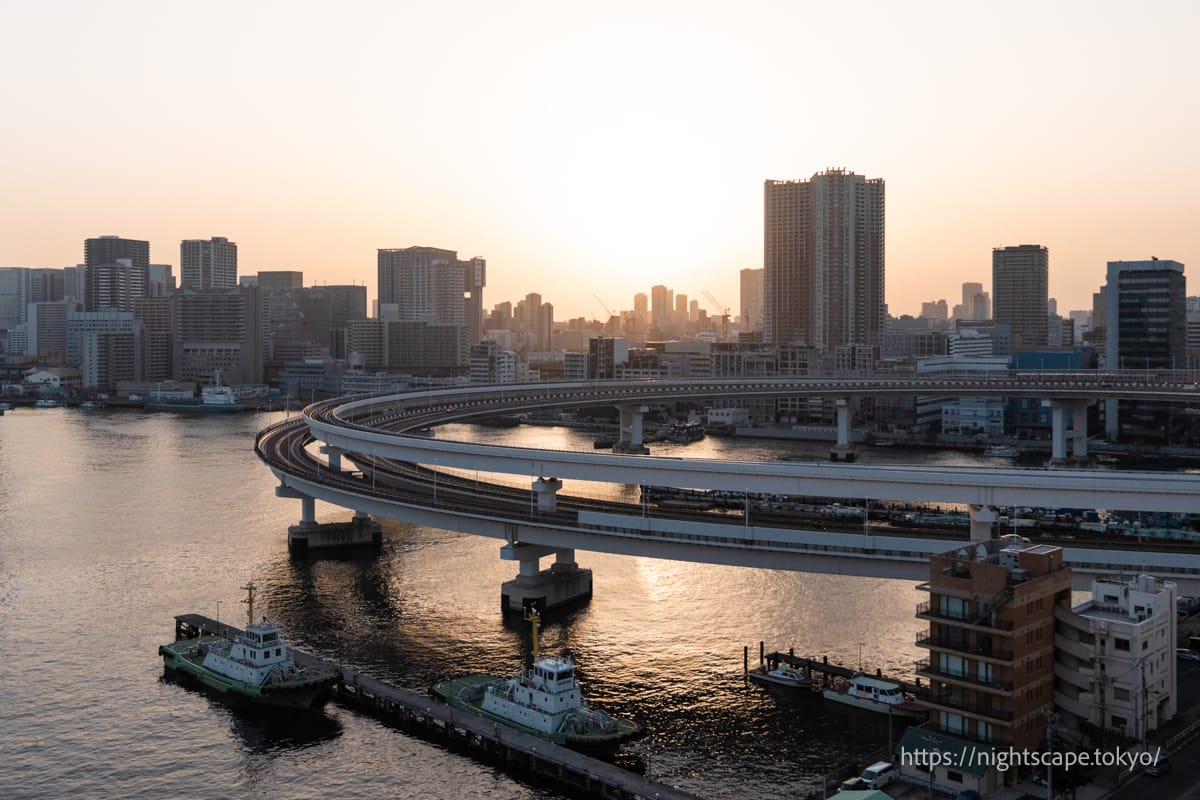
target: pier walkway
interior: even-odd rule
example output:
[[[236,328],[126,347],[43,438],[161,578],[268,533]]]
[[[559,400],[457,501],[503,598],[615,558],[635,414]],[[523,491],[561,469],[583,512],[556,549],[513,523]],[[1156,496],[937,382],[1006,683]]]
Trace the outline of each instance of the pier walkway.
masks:
[[[652,782],[630,771],[515,729],[454,708],[438,699],[383,682],[352,669],[288,647],[289,654],[299,666],[336,671],[339,677],[336,689],[339,699],[356,708],[367,710],[423,737],[469,753],[475,757],[502,764],[506,770],[551,782],[572,793],[616,800],[700,800],[695,796],[665,785]],[[206,635],[220,635],[231,639],[242,635],[242,630],[199,614],[184,614],[175,616],[176,640]]]

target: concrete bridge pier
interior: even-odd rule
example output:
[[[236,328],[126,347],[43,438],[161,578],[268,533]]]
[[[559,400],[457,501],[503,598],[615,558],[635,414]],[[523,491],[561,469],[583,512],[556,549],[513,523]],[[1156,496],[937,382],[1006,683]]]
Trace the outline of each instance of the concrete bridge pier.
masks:
[[[613,453],[638,454],[648,454],[649,450],[644,444],[643,421],[643,415],[649,411],[649,407],[641,404],[635,405],[624,405],[618,406],[619,414],[619,439],[613,448]]]
[[[1068,463],[1067,442],[1071,442],[1071,460],[1085,461],[1087,457],[1087,412],[1088,400],[1051,400],[1052,433],[1052,451],[1051,464],[1060,465]],[[1066,413],[1069,409],[1072,421],[1070,430],[1066,426]]]
[[[837,461],[852,462],[856,460],[856,452],[851,442],[851,408],[847,399],[837,399],[835,403],[837,418],[837,442],[830,454],[830,460]]]
[[[368,545],[376,546],[382,543],[382,529],[380,523],[371,519],[364,511],[356,511],[353,518],[348,522],[317,523],[315,519],[315,499],[285,485],[276,486],[276,496],[301,500],[301,518],[299,523],[288,527],[288,550],[295,554],[303,554],[312,549]]]
[[[557,511],[556,498],[557,492],[562,488],[562,481],[555,478],[538,478],[532,485],[532,491],[537,495],[537,512],[542,513],[553,513]]]
[[[344,451],[340,448],[329,445],[320,445],[319,452],[327,456],[329,469],[340,472],[341,470],[341,458]]]
[[[501,612],[521,613],[527,605],[533,604],[543,611],[570,606],[589,600],[592,594],[592,570],[578,567],[573,549],[514,542],[501,547],[501,559],[519,561],[518,577],[502,584]],[[540,558],[554,554],[557,561],[547,570],[540,570]]]
[[[970,541],[975,542],[985,541],[992,538],[993,527],[998,518],[996,511],[991,506],[981,505],[969,505],[970,527]]]

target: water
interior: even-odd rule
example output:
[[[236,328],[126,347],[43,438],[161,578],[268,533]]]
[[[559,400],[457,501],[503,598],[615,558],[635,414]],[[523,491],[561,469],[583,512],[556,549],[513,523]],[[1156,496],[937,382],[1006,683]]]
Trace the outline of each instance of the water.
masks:
[[[173,637],[173,615],[193,611],[243,623],[240,586],[252,577],[260,584],[261,611],[281,623],[293,644],[418,691],[461,671],[513,672],[520,664],[525,631],[505,625],[499,613],[500,583],[515,574],[494,540],[385,521],[382,551],[291,559],[285,529],[299,518],[299,503],[274,497],[274,476],[253,456],[253,433],[273,417],[252,414],[199,418],[144,413],[22,409],[0,417],[0,796],[17,800],[66,797],[549,798],[558,796],[335,705],[301,724],[252,713],[164,679],[157,646]],[[595,596],[588,606],[544,626],[545,647],[574,651],[586,695],[600,708],[644,722],[649,732],[625,758],[657,779],[708,798],[789,797],[812,789],[821,774],[888,744],[888,733],[816,703],[781,704],[742,679],[742,646],[785,649],[909,677],[916,659],[914,605],[926,598],[907,582],[743,569],[579,552],[579,562],[595,571]],[[825,458],[827,446],[709,439],[690,445],[663,445],[680,455]],[[455,425],[438,434],[591,450],[591,437],[555,427],[495,431]],[[890,459],[936,463],[971,458],[960,454],[887,452]],[[349,512],[318,503],[319,520],[344,519]],[[635,498],[636,487],[600,487],[600,495]]]

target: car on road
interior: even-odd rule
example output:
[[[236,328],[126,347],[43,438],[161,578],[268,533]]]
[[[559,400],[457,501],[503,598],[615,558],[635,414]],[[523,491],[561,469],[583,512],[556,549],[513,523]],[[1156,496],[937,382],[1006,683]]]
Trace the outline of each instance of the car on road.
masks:
[[[1144,767],[1142,771],[1145,775],[1152,777],[1158,777],[1166,774],[1171,771],[1172,766],[1170,760],[1165,756],[1160,756],[1152,762]]]

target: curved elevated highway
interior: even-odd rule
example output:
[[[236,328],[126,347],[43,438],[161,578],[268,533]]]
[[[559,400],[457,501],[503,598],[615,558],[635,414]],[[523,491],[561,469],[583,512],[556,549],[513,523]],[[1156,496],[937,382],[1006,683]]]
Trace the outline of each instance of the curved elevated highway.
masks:
[[[280,494],[304,500],[304,521],[312,522],[313,497],[370,514],[506,540],[503,556],[522,562],[521,574],[536,572],[538,558],[552,553],[572,564],[575,549],[760,567],[922,579],[928,575],[927,556],[967,542],[948,534],[921,536],[908,531],[830,532],[782,526],[741,516],[667,513],[642,507],[555,497],[561,479],[777,494],[968,505],[972,511],[974,539],[991,534],[994,506],[1078,507],[1191,513],[1200,509],[1200,474],[1165,472],[919,467],[817,463],[726,461],[585,453],[443,441],[418,434],[428,426],[483,416],[554,407],[600,405],[629,406],[700,398],[913,395],[1038,397],[1058,401],[1128,398],[1197,402],[1200,398],[1191,374],[1131,373],[1048,373],[826,380],[615,381],[459,388],[328,401],[309,406],[302,416],[266,428],[258,437],[256,450],[281,481]],[[1084,546],[1062,542],[1083,586],[1094,574],[1143,570],[1179,581],[1181,593],[1200,592],[1200,549],[1162,544],[1129,548],[1098,541]],[[528,476],[531,492],[461,480],[437,472],[439,467]],[[311,451],[314,440],[329,457],[324,463]]]

